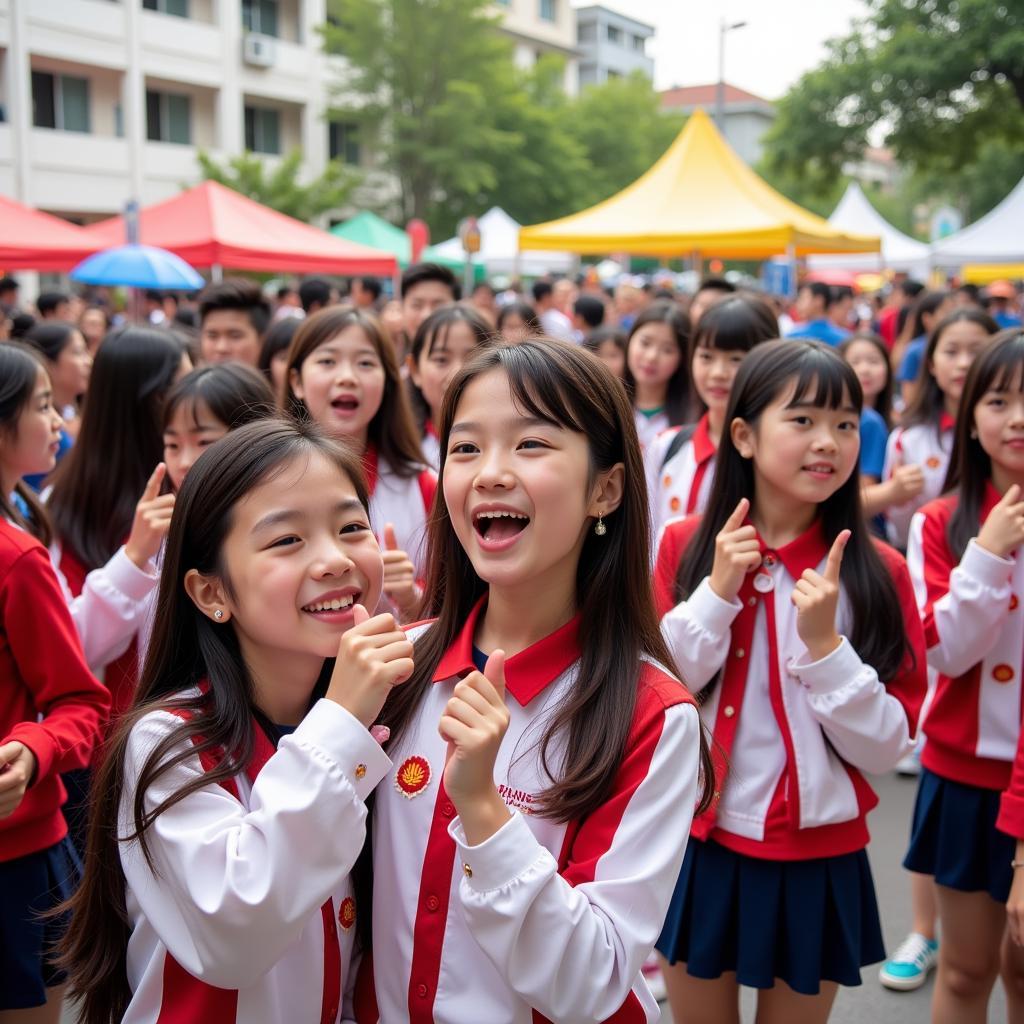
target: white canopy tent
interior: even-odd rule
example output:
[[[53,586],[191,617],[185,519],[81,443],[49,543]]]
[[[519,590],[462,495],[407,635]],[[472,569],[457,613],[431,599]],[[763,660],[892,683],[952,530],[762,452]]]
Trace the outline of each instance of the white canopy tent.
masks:
[[[520,225],[500,207],[494,206],[478,219],[481,238],[481,249],[474,257],[474,262],[483,262],[489,274],[512,274],[530,277],[538,277],[550,273],[568,273],[575,265],[575,258],[571,253],[554,251],[520,251],[518,240]],[[464,258],[462,243],[457,236],[432,247],[434,252],[450,258]]]
[[[992,210],[979,220],[935,243],[932,248],[933,263],[942,267],[954,267],[966,264],[1024,263],[1024,179],[1022,179],[1009,194]]]
[[[830,225],[849,233],[877,236],[881,239],[881,251],[877,253],[814,255],[807,256],[808,270],[841,270],[857,273],[878,272],[887,269],[904,272],[922,280],[929,271],[929,246],[901,232],[878,213],[857,182],[851,182],[829,219]]]

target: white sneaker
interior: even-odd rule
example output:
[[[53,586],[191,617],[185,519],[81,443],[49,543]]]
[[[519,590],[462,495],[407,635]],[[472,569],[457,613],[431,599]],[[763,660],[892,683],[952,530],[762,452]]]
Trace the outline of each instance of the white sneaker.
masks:
[[[930,972],[937,965],[938,942],[926,939],[922,934],[912,932],[896,950],[891,958],[884,963],[879,972],[879,980],[884,987],[898,991],[907,991],[914,990],[924,985]]]
[[[663,1002],[667,997],[667,991],[664,979],[661,972],[659,963],[653,952],[642,965],[642,975],[657,1002]]]

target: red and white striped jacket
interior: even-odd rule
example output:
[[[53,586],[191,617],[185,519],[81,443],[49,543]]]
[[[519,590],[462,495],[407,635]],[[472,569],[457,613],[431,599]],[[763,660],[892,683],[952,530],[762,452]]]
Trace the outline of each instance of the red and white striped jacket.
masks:
[[[160,814],[147,833],[154,864],[151,870],[137,842],[121,843],[120,854],[126,881],[126,904],[132,931],[127,950],[127,974],[132,993],[125,1024],[231,1024],[277,1024],[284,1020],[334,1024],[342,1018],[342,993],[352,949],[356,911],[347,878],[365,840],[366,798],[392,764],[366,729],[335,702],[319,700],[293,733],[282,738],[276,751],[258,727],[256,753],[248,771],[224,785],[208,784]],[[178,715],[161,711],[144,716],[132,729],[126,755],[126,783],[119,814],[119,835],[135,831],[132,807],[139,773],[153,747],[182,723]],[[212,766],[195,755],[158,778],[144,796],[147,811]]]
[[[696,424],[690,437],[666,463],[665,457],[681,427],[672,428],[659,435],[646,451],[645,459],[652,524],[655,534],[672,518],[703,512],[709,496],[714,472],[716,449],[709,435],[707,413]]]
[[[887,445],[882,481],[891,480],[895,467],[903,465],[916,465],[921,468],[924,478],[924,490],[915,499],[900,506],[892,506],[885,511],[889,541],[901,550],[907,549],[910,521],[918,509],[941,494],[947,472],[954,439],[955,419],[946,412],[942,412],[937,428],[934,424],[917,425],[906,428],[898,428],[891,433]]]
[[[922,729],[928,739],[921,756],[924,766],[947,780],[1003,791],[1009,783],[1021,729],[1022,671],[1024,667],[1024,564],[1019,551],[1009,558],[999,558],[971,540],[958,562],[947,543],[947,528],[959,501],[955,493],[929,503],[914,517],[911,528],[908,560],[923,620],[929,666],[938,673],[935,693]],[[987,487],[978,528],[1001,498],[991,485]]]
[[[798,860],[837,855],[862,849],[868,842],[866,816],[878,799],[861,772],[887,772],[909,749],[926,688],[926,667],[922,632],[909,575],[902,557],[882,543],[877,546],[900,597],[911,654],[894,680],[881,681],[873,668],[862,661],[845,636],[836,651],[812,663],[797,631],[792,591],[805,568],[823,572],[828,550],[819,520],[799,538],[778,549],[762,547],[762,567],[747,576],[735,602],[718,598],[706,578],[686,601],[676,604],[675,581],[680,561],[697,529],[700,517],[672,520],[664,529],[656,561],[655,590],[664,636],[687,683],[696,693],[721,673],[710,695],[699,704],[702,719],[713,732],[719,790],[711,808],[694,822],[692,836],[713,839],[743,855],[774,860]],[[842,592],[836,622],[841,634],[850,632],[850,608]]]
[[[442,780],[447,748],[436,727],[457,680],[474,668],[472,642],[480,604],[442,660],[417,715],[391,755],[395,765],[391,778],[376,791],[373,821],[374,881],[372,985],[355,1006],[358,1023],[515,1024],[658,1021],[659,1010],[640,972],[660,931],[682,861],[698,785],[698,715],[684,686],[654,665],[644,662],[628,749],[606,803],[585,820],[561,823],[534,813],[536,798],[550,783],[540,764],[536,745],[544,722],[572,685],[579,659],[578,618],[505,662],[510,723],[498,754],[494,778],[514,817],[492,837],[475,848],[467,843]]]

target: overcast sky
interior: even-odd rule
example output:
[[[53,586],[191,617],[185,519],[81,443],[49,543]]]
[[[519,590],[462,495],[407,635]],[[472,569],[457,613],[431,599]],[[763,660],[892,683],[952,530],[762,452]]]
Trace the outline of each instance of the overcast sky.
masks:
[[[602,5],[654,26],[657,34],[648,44],[648,51],[655,61],[655,87],[662,89],[677,85],[705,84],[718,80],[718,37],[720,20],[725,16],[730,22],[747,21],[747,26],[726,34],[725,80],[771,100],[783,95],[804,71],[811,69],[825,56],[824,41],[847,32],[853,19],[865,13],[863,0],[666,0],[599,0]],[[574,7],[587,6],[595,0],[572,0]]]

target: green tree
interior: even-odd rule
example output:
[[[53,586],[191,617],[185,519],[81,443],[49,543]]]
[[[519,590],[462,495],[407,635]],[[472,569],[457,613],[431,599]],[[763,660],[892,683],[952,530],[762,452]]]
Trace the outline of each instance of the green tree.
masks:
[[[1005,4],[982,0],[933,0],[911,3],[901,0],[868,0],[868,13],[845,38],[830,41],[825,62],[803,76],[778,105],[778,117],[765,139],[767,166],[780,177],[801,178],[806,192],[822,197],[831,191],[844,163],[858,158],[878,132],[904,166],[938,175],[967,171],[986,146],[1004,146],[1021,153],[1024,127],[1024,11],[1019,3]]]
[[[359,173],[337,161],[330,161],[321,176],[306,184],[299,181],[302,152],[296,148],[282,159],[275,169],[269,169],[265,161],[257,155],[247,152],[220,165],[205,152],[199,151],[198,160],[203,179],[217,181],[271,208],[305,222],[311,221],[321,214],[345,205],[361,179]]]

